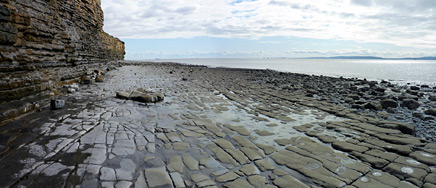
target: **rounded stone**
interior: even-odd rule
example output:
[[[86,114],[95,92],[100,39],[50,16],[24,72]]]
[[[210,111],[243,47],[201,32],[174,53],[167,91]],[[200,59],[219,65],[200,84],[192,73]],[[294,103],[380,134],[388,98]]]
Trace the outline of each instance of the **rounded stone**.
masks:
[[[369,182],[369,179],[365,176],[364,176],[360,178],[361,181],[365,183]]]
[[[375,176],[379,177],[382,176],[382,173],[378,172],[373,172],[372,175]]]

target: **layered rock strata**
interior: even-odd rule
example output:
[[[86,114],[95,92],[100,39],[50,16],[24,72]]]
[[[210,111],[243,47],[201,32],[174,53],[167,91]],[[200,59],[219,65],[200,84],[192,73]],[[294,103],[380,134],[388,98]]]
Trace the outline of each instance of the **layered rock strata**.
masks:
[[[103,13],[100,6],[100,0],[80,0],[76,1],[70,0],[34,0],[30,1],[20,0],[0,0],[0,106],[0,121],[34,108],[33,102],[45,97],[58,85],[64,82],[69,82],[80,77],[89,69],[106,65],[111,61],[122,60],[124,56],[124,43],[118,39],[111,36],[103,31]],[[24,104],[16,100],[26,101]]]

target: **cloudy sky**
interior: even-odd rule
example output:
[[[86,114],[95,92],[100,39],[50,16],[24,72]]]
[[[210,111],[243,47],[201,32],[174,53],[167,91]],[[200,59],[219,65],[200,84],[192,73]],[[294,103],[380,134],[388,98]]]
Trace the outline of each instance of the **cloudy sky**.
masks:
[[[366,55],[388,57],[403,57],[436,56],[436,0],[309,0],[305,1],[297,0],[101,0],[105,18],[104,30],[126,42],[126,59],[181,58],[214,57],[292,57],[336,56],[349,55]]]

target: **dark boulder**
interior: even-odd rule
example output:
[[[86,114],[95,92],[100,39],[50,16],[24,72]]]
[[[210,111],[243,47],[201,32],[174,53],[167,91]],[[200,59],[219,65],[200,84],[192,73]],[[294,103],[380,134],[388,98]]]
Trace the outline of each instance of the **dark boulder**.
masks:
[[[385,110],[389,113],[396,113],[395,109],[394,108],[390,108],[390,107]]]
[[[370,88],[368,87],[362,87],[358,89],[360,90],[358,91],[365,92],[370,90]]]
[[[414,117],[422,119],[424,118],[423,114],[419,112],[413,112],[412,115]]]
[[[424,112],[424,113],[428,115],[435,116],[436,116],[436,109],[429,109]]]
[[[420,90],[420,87],[416,86],[411,86],[410,89],[413,90]]]
[[[399,127],[399,130],[403,133],[413,135],[415,135],[416,132],[415,127],[413,124],[409,123],[398,122],[396,123]]]
[[[395,101],[391,99],[386,99],[381,101],[380,100],[380,105],[381,105],[383,109],[385,109],[390,108],[388,107],[394,108],[398,107],[398,103]]]
[[[385,92],[385,88],[378,87],[374,87],[374,90],[378,92],[384,93]]]
[[[406,108],[413,110],[411,109],[415,109],[419,107],[420,105],[416,100],[412,99],[404,99],[401,104],[401,107],[408,107]]]
[[[373,102],[369,102],[367,103],[363,106],[365,109],[376,110],[381,110],[382,108],[383,107],[379,104]]]

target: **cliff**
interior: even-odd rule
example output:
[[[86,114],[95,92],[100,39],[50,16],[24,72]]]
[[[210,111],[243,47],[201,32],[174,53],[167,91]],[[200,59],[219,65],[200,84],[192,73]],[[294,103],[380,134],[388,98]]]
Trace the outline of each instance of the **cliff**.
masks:
[[[48,96],[50,92],[59,84],[77,79],[84,74],[87,69],[106,65],[110,62],[124,59],[124,43],[118,39],[111,36],[103,31],[103,13],[100,0],[0,0],[0,121],[7,116],[11,117],[34,108],[32,101],[37,101]]]

